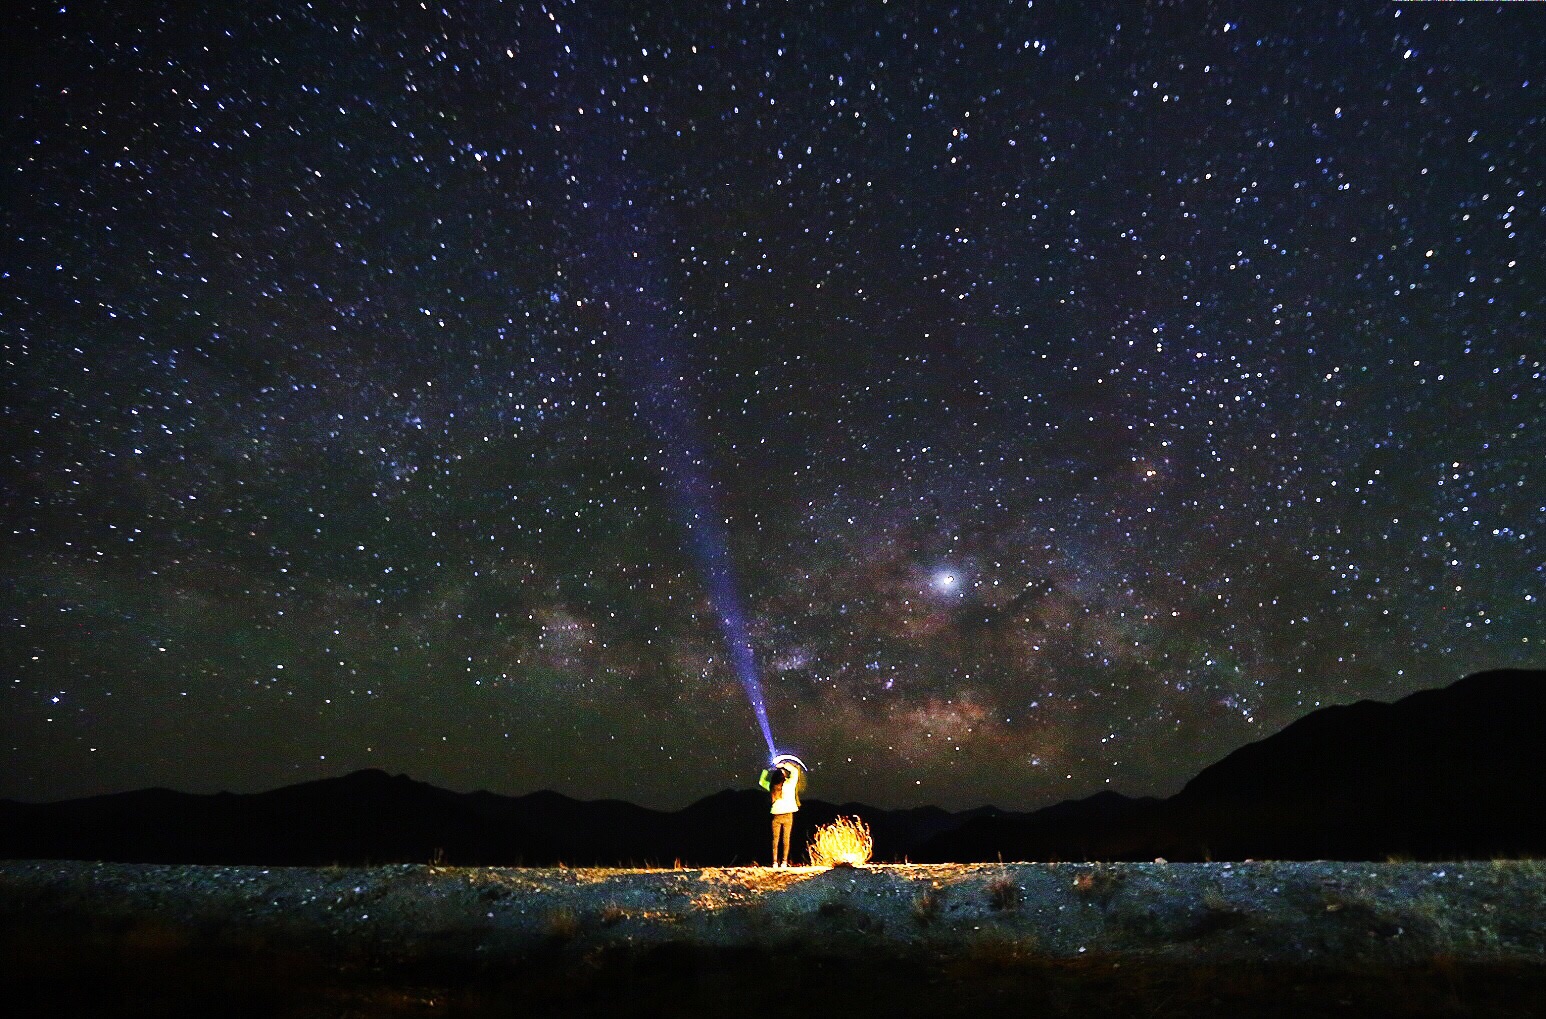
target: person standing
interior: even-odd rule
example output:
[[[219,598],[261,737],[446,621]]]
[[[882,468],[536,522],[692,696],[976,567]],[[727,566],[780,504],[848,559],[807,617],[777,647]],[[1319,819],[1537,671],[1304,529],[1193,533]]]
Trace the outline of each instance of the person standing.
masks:
[[[800,807],[800,795],[803,772],[794,761],[785,759],[762,773],[761,785],[771,793],[773,868],[787,868],[794,816]]]

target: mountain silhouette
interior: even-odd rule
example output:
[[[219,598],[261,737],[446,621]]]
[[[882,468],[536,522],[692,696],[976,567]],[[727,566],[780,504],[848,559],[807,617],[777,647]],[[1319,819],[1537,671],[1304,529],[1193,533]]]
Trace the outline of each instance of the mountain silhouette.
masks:
[[[933,806],[886,812],[861,804],[807,800],[797,819],[796,841],[841,814],[858,814],[871,826],[879,859],[929,862],[1013,860],[1286,859],[1482,858],[1546,853],[1541,824],[1546,757],[1546,671],[1485,672],[1387,704],[1368,701],[1321,709],[1209,766],[1170,799],[1130,798],[1109,792],[1025,814],[986,808],[952,813]],[[655,811],[617,800],[579,801],[551,791],[511,797],[480,791],[464,795],[373,769],[255,794],[194,795],[159,788],[38,805],[0,800],[0,857],[162,863],[313,865],[440,861],[460,865],[549,866],[747,865],[768,860],[767,794],[755,789],[718,792],[676,812]]]
[[[1420,691],[1393,703],[1366,701],[1314,711],[1272,736],[1239,749],[1205,769],[1170,799],[1132,799],[1109,793],[1053,806],[1029,815],[978,817],[927,841],[914,852],[918,861],[1017,859],[1293,859],[1478,858],[1546,854],[1546,834],[1541,824],[1546,774],[1546,671],[1502,670],[1471,675],[1444,689]]]
[[[0,800],[0,858],[76,859],[155,863],[314,865],[441,861],[461,865],[551,866],[746,865],[769,859],[768,794],[756,789],[720,792],[675,812],[655,811],[617,800],[579,801],[549,790],[511,798],[483,791],[462,794],[373,769],[259,793],[199,795],[152,789],[38,805]],[[893,857],[983,811],[954,814],[932,807],[887,812],[859,804],[834,805],[808,799],[795,827],[798,840],[841,814],[861,814]]]

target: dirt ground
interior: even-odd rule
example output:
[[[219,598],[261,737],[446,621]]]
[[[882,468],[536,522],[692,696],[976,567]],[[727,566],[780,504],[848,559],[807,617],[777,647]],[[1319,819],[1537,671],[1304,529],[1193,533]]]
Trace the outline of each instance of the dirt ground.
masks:
[[[765,1014],[770,992],[803,1011],[819,1002],[861,1015],[1243,1015],[1540,1015],[1546,996],[1546,863],[1504,862],[888,865],[842,868],[652,870],[459,868],[413,865],[360,868],[187,867],[41,861],[0,862],[0,953],[10,960],[0,993],[56,1015],[236,1014],[306,1016],[573,1014],[576,1009],[640,1015]]]

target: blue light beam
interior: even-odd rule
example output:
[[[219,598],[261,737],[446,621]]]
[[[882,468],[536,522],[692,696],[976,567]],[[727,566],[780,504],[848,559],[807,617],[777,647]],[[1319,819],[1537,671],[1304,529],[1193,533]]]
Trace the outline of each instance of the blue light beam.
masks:
[[[672,504],[688,538],[688,545],[704,580],[706,592],[730,656],[731,666],[749,699],[771,759],[776,750],[729,549],[728,531],[719,513],[702,446],[697,439],[696,422],[678,382],[680,374],[673,370],[674,359],[649,341],[659,338],[654,329],[645,325],[641,344],[646,350],[642,406],[662,444],[666,471],[677,497]]]
[[[731,558],[725,521],[718,511],[704,446],[677,353],[682,343],[671,323],[674,309],[664,293],[665,261],[657,250],[656,237],[665,235],[661,226],[650,227],[651,209],[643,197],[650,189],[625,182],[610,167],[597,173],[587,211],[587,243],[577,260],[587,289],[602,300],[608,323],[607,331],[635,395],[637,411],[659,440],[674,509],[700,573],[726,647],[733,672],[746,692],[771,758],[776,750]]]

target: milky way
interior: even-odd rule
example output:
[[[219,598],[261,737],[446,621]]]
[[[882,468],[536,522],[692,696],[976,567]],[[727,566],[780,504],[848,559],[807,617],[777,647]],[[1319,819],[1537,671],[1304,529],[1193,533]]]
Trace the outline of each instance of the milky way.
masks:
[[[374,766],[455,788],[617,797],[668,808],[753,780],[766,752],[692,553],[639,356],[648,336],[669,353],[682,416],[702,443],[690,458],[722,522],[777,740],[812,765],[812,795],[882,804],[1037,806],[1102,790],[1167,794],[1205,765],[1323,705],[1402,695],[1493,666],[1542,665],[1546,273],[1546,12],[1536,5],[1179,5],[815,3],[371,3],[25,4],[6,30],[0,309],[4,372],[1,796],[40,800],[146,786],[247,791]]]

